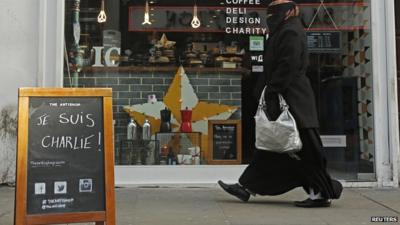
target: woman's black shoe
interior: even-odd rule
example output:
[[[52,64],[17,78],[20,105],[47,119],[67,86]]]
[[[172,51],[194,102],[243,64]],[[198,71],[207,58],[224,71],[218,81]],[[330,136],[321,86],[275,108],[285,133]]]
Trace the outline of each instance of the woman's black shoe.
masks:
[[[243,187],[238,184],[227,184],[219,180],[218,183],[221,187],[223,189],[228,193],[236,197],[245,202],[247,202],[248,201],[250,197],[250,193],[246,191]]]
[[[326,207],[329,207],[331,205],[331,201],[327,199],[321,199],[313,200],[309,198],[303,201],[296,201],[294,202],[295,206],[299,207],[308,208]]]
[[[342,185],[339,181],[335,180],[332,180],[332,185],[334,192],[334,196],[331,197],[334,199],[339,199],[343,190],[343,186]]]

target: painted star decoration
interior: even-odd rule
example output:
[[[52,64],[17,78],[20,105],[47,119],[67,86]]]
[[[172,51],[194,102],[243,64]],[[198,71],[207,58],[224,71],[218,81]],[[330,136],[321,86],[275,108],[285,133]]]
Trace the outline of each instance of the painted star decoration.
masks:
[[[124,109],[131,117],[135,119],[138,124],[142,126],[146,118],[150,121],[152,128],[152,135],[159,131],[161,120],[160,111],[167,108],[171,111],[171,125],[174,131],[179,131],[181,120],[181,114],[180,110],[188,108],[192,110],[192,128],[193,132],[200,132],[204,135],[207,135],[208,131],[208,120],[227,120],[239,107],[218,104],[205,102],[199,100],[182,66],[181,65],[176,73],[174,78],[162,102],[160,101],[152,103],[147,103],[130,106],[125,106]]]

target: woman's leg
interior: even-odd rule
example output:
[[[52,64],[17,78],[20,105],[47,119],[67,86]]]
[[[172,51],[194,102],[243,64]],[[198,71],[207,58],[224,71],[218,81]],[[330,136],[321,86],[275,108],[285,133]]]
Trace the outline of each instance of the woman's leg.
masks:
[[[326,168],[326,159],[322,149],[322,143],[319,134],[318,129],[314,128],[310,129],[300,129],[300,135],[303,143],[303,147],[302,151],[298,155],[300,156],[302,165],[300,171],[304,180],[304,184],[303,187],[306,192],[310,194],[310,189],[313,189],[314,193],[320,193],[324,199],[335,199],[339,198],[342,190],[341,184],[338,181],[332,180]]]
[[[239,179],[239,183],[246,189],[253,193],[263,195],[278,195],[289,191],[297,187],[301,187],[303,184],[301,178],[297,172],[298,170],[298,161],[290,157],[286,154],[273,153],[259,150],[255,154],[253,160],[245,170]]]

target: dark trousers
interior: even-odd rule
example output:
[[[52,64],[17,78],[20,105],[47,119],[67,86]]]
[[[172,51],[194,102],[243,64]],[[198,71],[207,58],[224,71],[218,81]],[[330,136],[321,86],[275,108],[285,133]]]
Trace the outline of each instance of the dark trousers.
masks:
[[[302,150],[296,154],[302,159],[297,160],[285,154],[275,153],[261,150],[257,150],[254,156],[253,160],[245,170],[239,179],[239,183],[249,190],[257,194],[264,195],[279,195],[298,187],[303,187],[307,194],[311,187],[315,193],[321,192],[323,197],[329,199],[335,199],[339,198],[342,190],[341,184],[337,180],[332,180],[326,169],[326,159],[322,151],[322,145],[318,130],[317,128],[299,129],[303,146]]]

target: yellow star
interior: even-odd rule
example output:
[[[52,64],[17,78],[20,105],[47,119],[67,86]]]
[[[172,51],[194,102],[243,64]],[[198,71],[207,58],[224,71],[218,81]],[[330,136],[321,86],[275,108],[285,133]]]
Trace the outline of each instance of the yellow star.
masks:
[[[199,101],[197,96],[185,73],[184,69],[181,65],[176,73],[174,78],[166,94],[163,99],[163,102],[147,103],[130,106],[125,106],[124,110],[142,126],[144,122],[145,118],[149,119],[152,126],[152,132],[153,134],[159,131],[160,123],[160,110],[162,110],[166,107],[171,110],[171,123],[174,131],[178,131],[181,123],[181,110],[187,108],[192,110],[192,128],[194,132],[202,132],[202,145],[203,149],[208,147],[207,146],[208,120],[226,120],[236,111],[238,107],[205,102],[203,101]]]
[[[143,125],[145,118],[149,119],[152,126],[152,130],[153,134],[159,131],[160,122],[160,110],[162,110],[166,107],[170,109],[172,114],[171,119],[172,126],[176,130],[180,127],[181,119],[181,109],[186,109],[184,108],[192,109],[192,119],[193,131],[207,134],[208,130],[208,119],[228,119],[237,109],[237,107],[199,101],[197,96],[186,75],[183,67],[181,65],[176,73],[174,78],[162,102],[138,104],[131,106],[125,106],[123,109],[141,125]]]

